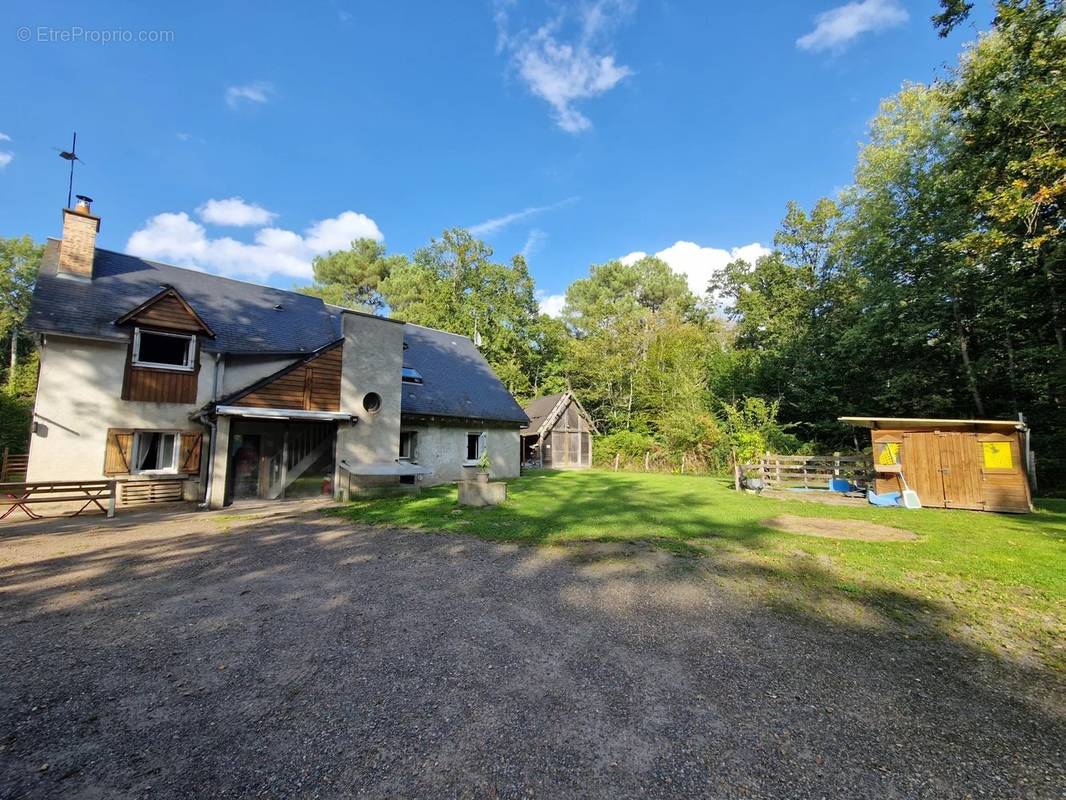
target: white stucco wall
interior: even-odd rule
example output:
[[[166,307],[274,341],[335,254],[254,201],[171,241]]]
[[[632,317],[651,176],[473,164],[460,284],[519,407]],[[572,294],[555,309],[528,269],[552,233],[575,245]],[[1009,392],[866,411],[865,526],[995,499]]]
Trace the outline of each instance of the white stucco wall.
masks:
[[[223,397],[242,389],[288,366],[298,359],[290,357],[284,358],[258,358],[246,356],[226,356],[224,360],[220,383],[222,387],[218,397]],[[204,368],[214,363],[213,357],[204,357]]]
[[[455,481],[472,476],[473,467],[466,467],[466,438],[468,433],[485,432],[487,450],[491,464],[490,477],[494,479],[513,478],[520,474],[519,431],[515,428],[488,428],[471,425],[403,425],[400,430],[417,432],[416,462],[420,465],[434,469],[434,475],[422,478],[422,485],[426,486]]]
[[[403,325],[380,318],[351,313],[343,313],[343,346],[340,409],[359,418],[356,424],[338,424],[336,456],[338,467],[335,485],[339,491],[348,485],[349,473],[340,470],[340,461],[344,460],[351,464],[391,462],[398,456],[401,394],[401,373],[403,354]],[[372,391],[381,397],[381,407],[373,414],[364,408],[364,397]],[[398,480],[353,479],[352,485],[370,486],[386,483],[396,484]]]
[[[148,429],[207,430],[189,420],[189,416],[201,404],[182,404],[131,402],[121,400],[127,344],[50,336],[41,349],[41,367],[34,414],[37,430],[31,435],[27,481],[64,480],[96,480],[104,478],[103,468],[108,428],[143,428]],[[198,378],[198,401],[207,402],[212,387],[211,359],[205,359]],[[198,490],[198,481],[189,481],[187,495]]]
[[[216,361],[213,354],[202,353],[196,402],[192,404],[134,402],[121,399],[128,344],[48,335],[41,348],[41,368],[34,413],[37,429],[30,439],[28,481],[102,479],[107,430],[111,428],[197,430],[204,432],[202,464],[209,458],[209,433],[207,428],[191,421],[189,415],[214,399]],[[218,390],[219,395],[235,391],[291,363],[293,359],[259,359],[242,357],[226,364]],[[199,478],[186,481],[186,497],[195,498],[202,496]]]

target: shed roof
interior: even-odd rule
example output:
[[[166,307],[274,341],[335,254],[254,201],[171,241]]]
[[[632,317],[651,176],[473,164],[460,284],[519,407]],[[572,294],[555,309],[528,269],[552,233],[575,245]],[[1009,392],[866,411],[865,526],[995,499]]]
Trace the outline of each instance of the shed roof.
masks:
[[[592,430],[596,430],[594,423],[572,391],[567,391],[535,398],[527,403],[524,410],[529,419],[529,424],[520,432],[523,436],[540,434],[553,425],[569,405],[573,403]]]
[[[978,429],[993,431],[998,430],[1026,430],[1025,423],[1018,420],[985,420],[963,419],[914,418],[874,417],[839,417],[838,421],[857,426],[872,429],[925,428],[934,429],[943,427],[962,426],[969,426]]]
[[[530,435],[538,433],[541,427],[559,403],[568,393],[562,392],[554,394],[535,398],[525,405],[524,411],[529,419],[529,424],[521,431],[522,435]]]

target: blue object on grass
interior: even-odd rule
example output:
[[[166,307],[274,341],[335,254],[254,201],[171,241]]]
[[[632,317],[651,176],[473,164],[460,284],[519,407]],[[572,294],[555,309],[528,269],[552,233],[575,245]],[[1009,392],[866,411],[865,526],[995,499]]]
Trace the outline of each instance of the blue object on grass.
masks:
[[[900,505],[901,496],[901,492],[892,492],[881,494],[880,495],[872,491],[867,491],[867,500],[873,505],[887,507]]]
[[[849,480],[841,478],[833,478],[829,480],[829,490],[832,491],[845,493],[851,491],[852,487]]]

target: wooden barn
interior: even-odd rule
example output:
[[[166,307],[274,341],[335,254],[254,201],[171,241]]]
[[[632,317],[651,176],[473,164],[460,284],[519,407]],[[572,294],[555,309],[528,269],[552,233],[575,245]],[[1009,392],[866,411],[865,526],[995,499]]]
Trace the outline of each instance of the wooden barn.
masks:
[[[531,422],[520,433],[522,465],[558,469],[580,469],[590,467],[592,462],[592,438],[595,428],[588,414],[571,391],[535,398],[523,409]]]
[[[1032,511],[1029,477],[1031,462],[1027,428],[1023,422],[1008,420],[983,420],[840,417],[842,422],[870,429],[875,480],[873,489],[879,494],[901,491],[904,483],[917,492],[923,506],[932,507],[1023,513]]]

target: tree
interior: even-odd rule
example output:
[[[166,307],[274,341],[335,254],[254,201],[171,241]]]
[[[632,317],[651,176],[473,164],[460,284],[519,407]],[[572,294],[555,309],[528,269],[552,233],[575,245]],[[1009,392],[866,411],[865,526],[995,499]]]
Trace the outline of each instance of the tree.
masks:
[[[404,255],[387,255],[384,244],[372,239],[363,238],[353,241],[349,249],[315,257],[312,263],[314,274],[314,285],[298,289],[303,293],[318,297],[329,303],[347,308],[364,309],[373,313],[384,311],[385,302],[380,292],[380,285],[393,271],[401,268],[408,263]]]
[[[577,280],[568,288],[562,316],[573,338],[568,354],[567,373],[574,388],[578,391],[587,410],[608,429],[648,429],[655,414],[651,409],[643,407],[638,395],[641,382],[649,370],[648,358],[653,341],[667,322],[696,324],[705,317],[683,276],[676,274],[661,259],[646,257],[632,264],[613,261],[591,267],[589,277]],[[701,363],[697,354],[693,363]]]
[[[7,384],[9,388],[15,387],[18,371],[19,345],[25,320],[28,313],[34,284],[44,247],[34,243],[27,235],[19,238],[0,238],[0,336],[9,339],[9,361],[7,371]]]
[[[933,16],[932,20],[941,38],[947,37],[957,25],[961,24],[969,15],[974,4],[965,0],[940,0],[942,12]]]
[[[509,265],[494,262],[492,248],[463,229],[450,229],[416,253],[411,261],[396,268],[380,283],[380,290],[393,315],[410,322],[451,331],[474,338],[488,361],[510,391],[521,396],[528,395],[534,383],[531,376],[537,373],[538,356],[534,344],[539,318],[533,283],[524,258],[516,255]]]

